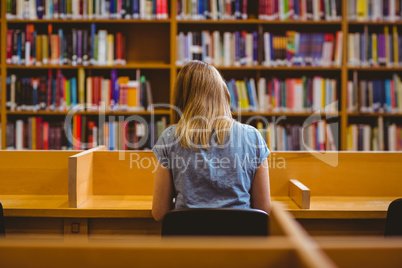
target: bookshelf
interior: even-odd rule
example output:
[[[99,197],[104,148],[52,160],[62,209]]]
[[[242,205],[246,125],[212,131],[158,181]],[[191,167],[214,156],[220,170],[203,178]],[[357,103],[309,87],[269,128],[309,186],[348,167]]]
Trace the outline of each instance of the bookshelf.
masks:
[[[1,37],[0,51],[1,67],[1,148],[6,149],[6,130],[7,120],[11,120],[15,117],[22,118],[37,115],[49,117],[56,116],[64,116],[68,112],[30,111],[6,111],[6,77],[12,73],[21,73],[27,70],[39,73],[49,69],[60,69],[67,72],[75,72],[80,68],[84,68],[85,72],[96,73],[106,72],[111,69],[115,69],[119,72],[126,73],[139,69],[150,77],[154,95],[158,95],[157,101],[167,103],[171,102],[172,94],[175,78],[181,67],[176,64],[176,37],[179,32],[210,30],[227,31],[255,30],[259,32],[271,31],[275,33],[283,33],[288,30],[293,30],[303,32],[327,32],[334,33],[340,30],[343,34],[342,45],[343,49],[341,65],[337,67],[306,67],[294,66],[290,67],[244,66],[240,67],[230,66],[217,67],[226,78],[239,78],[244,76],[257,78],[276,75],[286,77],[312,76],[316,75],[338,79],[337,92],[339,103],[339,113],[323,113],[322,116],[336,116],[339,123],[339,150],[347,150],[347,141],[348,125],[351,117],[355,121],[382,116],[400,120],[402,113],[371,113],[351,112],[347,111],[347,84],[352,72],[371,74],[375,72],[378,77],[384,77],[393,73],[402,71],[402,67],[349,67],[347,63],[347,37],[351,27],[395,25],[402,25],[402,21],[391,22],[387,21],[374,22],[370,21],[351,21],[348,17],[348,0],[341,0],[342,20],[326,21],[270,21],[258,19],[258,6],[257,1],[249,0],[248,20],[185,20],[176,18],[176,0],[169,0],[169,19],[142,20],[136,19],[103,19],[89,20],[85,19],[73,20],[49,19],[33,20],[29,19],[19,20],[7,20],[5,15],[6,11],[6,1],[1,1],[1,27],[0,31]],[[92,22],[100,26],[96,29],[120,30],[126,36],[126,42],[127,64],[118,66],[52,66],[48,65],[38,66],[26,66],[6,65],[6,37],[8,29],[23,29],[26,24],[33,24],[37,27],[44,28],[48,22],[64,29],[70,29],[74,27],[88,27]],[[306,112],[233,112],[233,116],[237,119],[240,113],[241,119],[255,116],[270,117],[286,116],[292,122],[299,122],[313,114]],[[106,115],[119,115],[126,116],[134,114],[142,116],[149,116],[149,112],[107,112]],[[171,111],[162,109],[154,111],[156,115],[169,117]],[[82,115],[95,115],[96,113],[88,111],[76,113]]]

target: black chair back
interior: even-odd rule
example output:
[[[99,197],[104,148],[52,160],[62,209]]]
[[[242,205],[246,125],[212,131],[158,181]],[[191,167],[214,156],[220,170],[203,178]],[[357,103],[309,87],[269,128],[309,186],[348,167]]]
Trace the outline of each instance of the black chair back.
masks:
[[[0,236],[5,235],[5,226],[4,217],[2,204],[0,202]]]
[[[394,200],[388,207],[386,222],[384,235],[387,236],[402,236],[402,198]]]
[[[206,209],[185,209],[173,210],[167,213],[164,218],[162,224],[162,236],[197,236],[201,235],[206,236],[268,236],[268,229],[269,217],[267,213],[263,211],[254,209],[226,209],[222,208],[218,209],[204,208]]]

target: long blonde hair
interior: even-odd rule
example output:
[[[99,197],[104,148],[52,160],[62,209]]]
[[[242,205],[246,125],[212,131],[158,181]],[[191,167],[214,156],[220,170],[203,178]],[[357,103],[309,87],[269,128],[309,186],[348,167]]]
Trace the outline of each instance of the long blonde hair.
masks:
[[[172,123],[177,125],[176,130],[176,134],[184,148],[189,148],[196,150],[199,144],[208,151],[210,145],[210,139],[214,130],[217,138],[217,144],[222,145],[229,134],[233,125],[233,120],[230,109],[230,95],[228,89],[219,72],[212,66],[206,63],[199,61],[191,61],[180,70],[175,83],[173,95],[173,103],[175,106],[173,110]]]

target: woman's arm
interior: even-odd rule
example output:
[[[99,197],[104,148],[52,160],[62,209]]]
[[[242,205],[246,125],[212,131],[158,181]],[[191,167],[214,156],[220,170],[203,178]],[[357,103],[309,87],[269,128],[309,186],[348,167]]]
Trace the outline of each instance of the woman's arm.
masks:
[[[267,162],[266,158],[263,163],[258,167],[254,177],[253,183],[251,187],[251,204],[252,208],[263,210],[270,214],[271,208],[270,189],[269,180],[268,162]]]
[[[152,208],[152,215],[156,221],[161,221],[168,211],[172,209],[173,191],[173,186],[171,174],[169,169],[163,166],[162,164],[158,163],[157,171],[155,172],[154,183],[153,201]]]

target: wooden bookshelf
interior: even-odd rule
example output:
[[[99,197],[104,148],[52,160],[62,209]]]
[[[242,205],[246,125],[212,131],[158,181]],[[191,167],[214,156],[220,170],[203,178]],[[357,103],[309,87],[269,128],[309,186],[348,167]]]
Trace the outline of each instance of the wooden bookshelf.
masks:
[[[194,28],[196,30],[249,30],[285,32],[287,30],[293,30],[311,32],[332,32],[341,30],[343,34],[343,55],[341,67],[272,67],[264,66],[238,67],[217,67],[226,78],[234,76],[240,77],[245,76],[259,78],[272,73],[276,75],[293,77],[305,75],[309,76],[318,75],[334,77],[340,82],[338,87],[339,109],[338,113],[321,114],[321,116],[337,116],[340,122],[339,139],[339,150],[347,150],[346,142],[348,122],[349,117],[362,118],[381,116],[397,118],[402,117],[400,113],[393,114],[381,113],[348,113],[346,105],[347,82],[351,72],[380,72],[380,76],[402,71],[402,67],[376,67],[353,67],[347,65],[347,36],[349,32],[349,26],[370,25],[402,25],[402,21],[390,22],[350,21],[347,16],[348,0],[342,0],[342,20],[330,21],[270,21],[257,19],[258,14],[251,14],[247,20],[184,20],[176,18],[176,0],[170,0],[170,18],[162,20],[110,19],[98,19],[90,20],[86,19],[74,20],[51,19],[37,20],[6,20],[6,1],[1,2],[0,34],[1,38],[0,49],[1,69],[1,139],[0,148],[6,149],[6,125],[9,116],[17,116],[21,118],[34,115],[43,115],[47,116],[58,115],[66,115],[68,112],[50,112],[46,111],[34,112],[27,111],[17,112],[6,111],[6,77],[14,72],[20,74],[27,70],[32,70],[36,73],[43,72],[48,69],[61,69],[67,72],[74,72],[80,68],[84,68],[87,72],[105,72],[113,68],[120,72],[129,73],[136,69],[144,70],[146,76],[150,81],[158,102],[171,103],[175,77],[182,66],[176,65],[176,36],[179,32]],[[56,27],[61,26],[67,29],[83,24],[87,27],[92,23],[99,24],[98,28],[105,27],[109,29],[121,31],[126,37],[126,52],[127,64],[114,66],[24,66],[6,65],[6,33],[9,28],[23,28],[27,24],[34,24],[44,28],[47,23],[57,24]],[[301,122],[302,118],[309,116],[313,113],[259,112],[242,112],[241,117],[262,116],[266,117],[279,116],[294,117]],[[129,115],[134,114],[149,116],[150,112],[107,112],[106,115]],[[172,112],[169,110],[156,110],[155,114],[169,116]],[[95,115],[97,112],[78,112],[82,115]],[[233,116],[238,117],[239,113],[234,112]],[[255,10],[255,6],[249,10]]]

